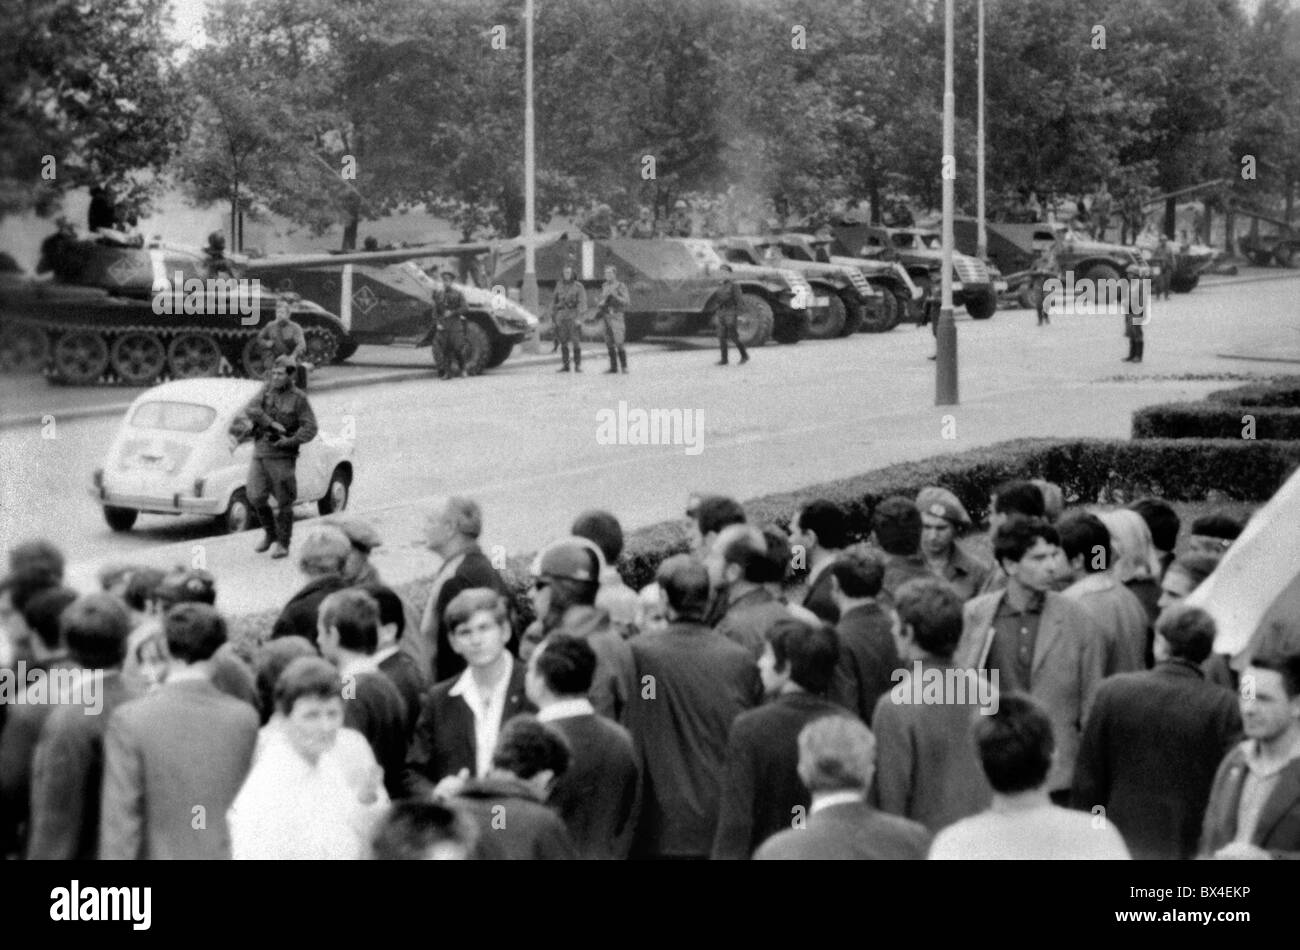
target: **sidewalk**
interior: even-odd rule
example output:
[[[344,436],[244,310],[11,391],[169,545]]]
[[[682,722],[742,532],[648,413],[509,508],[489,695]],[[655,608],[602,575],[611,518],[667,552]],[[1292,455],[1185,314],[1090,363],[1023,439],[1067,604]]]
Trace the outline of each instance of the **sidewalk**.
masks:
[[[1023,386],[974,397],[960,406],[962,435],[959,441],[944,441],[938,436],[943,410],[927,405],[906,409],[881,409],[864,415],[860,424],[870,435],[870,457],[859,466],[862,471],[1028,436],[1128,438],[1133,410],[1152,403],[1199,397],[1224,385],[1222,381],[1079,383],[1059,389],[1048,399],[1037,386]],[[292,557],[276,561],[250,552],[258,536],[248,533],[162,546],[132,553],[130,560],[162,567],[201,563],[219,578],[219,606],[232,617],[276,610],[305,582]],[[557,534],[557,524],[573,513],[571,498],[558,498],[549,484],[555,474],[541,473],[532,478],[474,487],[473,494],[486,511],[488,526],[482,541],[485,553],[497,560],[531,553]],[[421,537],[425,516],[441,504],[445,495],[431,495],[368,510],[352,510],[372,523],[384,542],[370,557],[386,584],[396,587],[427,580],[438,567],[437,557],[425,549]],[[663,521],[681,519],[681,499],[674,494],[657,495],[652,482],[645,482],[633,511],[620,511],[625,533]],[[722,468],[743,471],[762,455],[762,440],[745,435],[709,446]],[[840,477],[845,473],[805,471],[770,475],[767,493]],[[70,583],[87,590],[100,564],[76,564],[69,568]],[[637,478],[637,459],[611,458],[608,467],[626,466],[631,476]],[[317,519],[301,520],[295,526],[295,541],[301,539]],[[1025,405],[1031,400],[1036,408],[1032,424],[1025,420]]]

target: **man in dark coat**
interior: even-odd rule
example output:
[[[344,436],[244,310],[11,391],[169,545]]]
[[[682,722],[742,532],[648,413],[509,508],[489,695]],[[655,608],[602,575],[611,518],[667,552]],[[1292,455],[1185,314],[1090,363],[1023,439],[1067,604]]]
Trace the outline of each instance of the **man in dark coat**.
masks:
[[[1213,646],[1215,623],[1204,610],[1179,604],[1167,609],[1158,620],[1155,650],[1159,660],[1155,668],[1111,677],[1101,682],[1086,724],[1077,761],[1071,805],[1090,812],[1099,805],[1119,830],[1135,858],[1185,859],[1194,856],[1215,770],[1240,734],[1242,724],[1233,692],[1206,681],[1200,667]]]
[[[300,570],[309,580],[286,604],[272,627],[271,639],[298,635],[315,644],[318,636],[318,610],[321,603],[329,594],[350,586],[344,576],[344,570],[351,546],[342,530],[333,526],[319,525],[309,531],[301,547],[298,560]]]
[[[894,674],[901,664],[893,634],[894,616],[879,600],[884,574],[883,560],[870,551],[841,557],[826,571],[831,580],[832,598],[841,617],[835,629],[840,646],[840,659],[829,697],[871,726],[878,699],[889,691],[894,681]]]
[[[805,505],[792,524],[790,539],[796,565],[801,564],[807,568],[807,591],[802,605],[827,622],[833,624],[838,621],[839,615],[830,591],[830,576],[827,569],[849,542],[844,513],[840,506],[828,500],[818,499]]]
[[[633,853],[646,857],[703,858],[709,854],[716,830],[728,734],[736,716],[760,702],[763,687],[749,651],[709,629],[702,621],[709,599],[708,573],[703,565],[681,554],[664,561],[656,579],[667,601],[668,629],[631,638],[639,690],[632,699],[625,721],[636,743],[643,780],[642,808]]]
[[[571,756],[564,737],[532,716],[518,716],[504,727],[492,758],[491,770],[482,778],[467,780],[447,803],[468,813],[478,827],[479,834],[475,857],[481,860],[559,860],[578,857],[564,822],[545,802],[556,780],[563,777],[570,765]]]
[[[886,598],[891,601],[895,591],[907,581],[930,577],[932,573],[921,551],[923,528],[921,513],[912,499],[895,495],[880,502],[872,513],[873,531],[877,544],[885,554],[885,570],[882,585]]]
[[[420,622],[419,636],[409,637],[407,645],[424,670],[429,670],[435,683],[460,673],[466,666],[464,659],[450,648],[447,630],[441,621],[448,605],[461,592],[474,588],[488,588],[505,594],[506,586],[493,564],[481,550],[478,540],[482,532],[483,518],[479,505],[471,499],[457,496],[449,498],[442,510],[431,512],[425,523],[425,538],[427,546],[442,559]],[[511,639],[511,650],[517,649],[517,640]]]
[[[580,856],[585,859],[626,859],[631,843],[639,775],[632,738],[625,728],[596,712],[587,696],[597,664],[597,656],[585,639],[557,633],[542,643],[529,659],[526,687],[529,698],[539,708],[537,718],[563,735],[573,755],[567,772],[555,780],[548,802],[564,820]]]
[[[925,828],[914,822],[881,812],[864,801],[873,780],[875,742],[869,729],[853,716],[824,716],[805,726],[798,736],[798,773],[812,796],[807,818],[767,840],[754,855],[755,860],[919,860],[924,859],[930,838]]]
[[[720,354],[718,365],[729,365],[728,341],[734,342],[740,355],[740,364],[748,362],[748,354],[738,335],[738,317],[743,307],[743,295],[739,286],[732,278],[732,268],[724,263],[719,269],[722,276],[721,286],[713,295],[706,306],[706,312],[714,314],[716,319]]]
[[[1221,859],[1300,859],[1300,652],[1282,656],[1258,656],[1243,675],[1240,705],[1246,739],[1229,752],[1216,772],[1205,816],[1199,850],[1200,856]]]
[[[720,532],[706,561],[716,601],[725,605],[725,613],[714,628],[716,632],[748,648],[756,661],[762,654],[768,631],[780,620],[791,617],[789,610],[773,591],[779,588],[790,559],[790,547],[776,528],[762,531],[750,525],[730,525]]]
[[[265,531],[265,538],[253,549],[259,553],[271,548],[271,558],[287,557],[291,541],[294,506],[297,500],[296,463],[300,448],[315,438],[318,430],[316,418],[306,395],[292,384],[297,367],[292,357],[281,356],[276,359],[268,382],[231,424],[232,441],[251,431],[255,444],[247,485],[248,499]],[[275,497],[278,507],[273,513],[268,500]]]
[[[962,600],[946,582],[932,577],[904,583],[896,593],[900,666],[906,671],[889,692],[879,697],[872,722],[877,744],[876,774],[870,801],[883,811],[918,822],[933,833],[961,819],[980,813],[992,803],[992,792],[971,741],[971,726],[984,710],[996,711],[997,695],[988,680],[980,679],[977,671],[954,669],[951,656],[963,634]],[[929,702],[934,681],[942,683],[938,703]]]
[[[835,633],[825,626],[814,628],[794,618],[780,621],[771,629],[758,665],[764,688],[773,701],[739,715],[732,726],[728,743],[719,819],[712,850],[712,859],[748,859],[759,845],[773,835],[792,826],[792,822],[807,811],[811,799],[798,774],[798,736],[806,724],[824,716],[843,715],[842,708],[826,698],[840,652]]]

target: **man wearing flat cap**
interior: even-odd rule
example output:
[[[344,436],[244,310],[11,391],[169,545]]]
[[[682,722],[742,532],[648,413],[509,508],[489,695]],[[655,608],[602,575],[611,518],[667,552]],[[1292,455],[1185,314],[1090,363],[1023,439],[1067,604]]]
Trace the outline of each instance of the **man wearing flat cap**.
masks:
[[[434,360],[437,365],[440,379],[448,379],[454,376],[466,377],[468,358],[465,321],[466,305],[465,297],[454,285],[456,275],[449,270],[441,273],[442,287],[434,296],[435,331],[433,349]]]
[[[248,499],[265,531],[265,536],[255,549],[259,553],[271,548],[271,558],[282,558],[288,555],[293,525],[293,509],[297,499],[296,463],[300,447],[314,439],[318,430],[316,418],[306,395],[292,384],[296,366],[291,357],[281,356],[276,359],[268,381],[231,424],[232,451],[238,440],[251,433],[255,443],[246,489]],[[278,507],[273,514],[269,502],[273,496]]]
[[[924,488],[918,493],[915,503],[921,514],[922,524],[921,550],[927,565],[935,575],[947,581],[965,602],[982,589],[992,568],[971,557],[957,542],[957,536],[971,527],[971,519],[959,499],[951,492],[943,488],[931,486]]]

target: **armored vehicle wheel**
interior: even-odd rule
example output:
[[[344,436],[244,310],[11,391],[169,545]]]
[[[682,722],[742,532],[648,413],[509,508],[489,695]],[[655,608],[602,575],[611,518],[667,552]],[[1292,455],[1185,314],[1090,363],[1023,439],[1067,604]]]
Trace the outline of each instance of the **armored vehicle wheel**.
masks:
[[[360,345],[349,337],[343,339],[339,344],[338,349],[333,360],[333,364],[341,364],[351,357],[355,353]]]
[[[1246,253],[1250,261],[1257,266],[1270,266],[1273,262],[1273,254],[1266,249],[1252,249]]]
[[[893,329],[901,323],[908,315],[911,300],[909,295],[903,290],[891,292],[895,305],[893,312],[893,316],[889,325],[884,329],[887,331]]]
[[[15,325],[0,328],[0,372],[31,372],[40,370],[49,358],[50,346],[48,336],[42,328],[26,325]]]
[[[830,294],[828,306],[813,308],[810,312],[808,338],[819,340],[832,339],[837,337],[841,334],[846,316],[843,303],[837,296]]]
[[[338,349],[338,342],[334,334],[330,331],[315,327],[307,327],[304,331],[306,343],[305,359],[316,367],[321,367],[329,365],[334,362]]]
[[[112,531],[119,532],[126,532],[132,528],[137,518],[139,512],[135,509],[111,506],[104,506],[103,511],[105,519]]]
[[[969,298],[965,306],[968,314],[975,320],[985,320],[991,318],[997,309],[997,292],[990,286],[984,291]]]
[[[774,315],[774,320],[772,338],[779,343],[788,344],[796,343],[805,338],[808,331],[808,309],[788,310],[779,315]]]
[[[466,321],[465,334],[465,342],[467,353],[464,366],[467,375],[472,376],[480,375],[487,366],[491,351],[491,341],[486,331],[477,323]]]
[[[233,493],[225,513],[217,518],[218,523],[227,533],[239,533],[258,526],[259,521],[247,497],[245,489],[240,488]]]
[[[1104,264],[1096,264],[1089,268],[1085,275],[1085,279],[1089,280],[1095,283],[1107,280],[1120,280],[1120,274],[1114,267]]]
[[[673,313],[660,313],[651,317],[649,333],[656,336],[674,336],[689,335],[691,326],[690,318],[685,315]]]
[[[1279,244],[1274,252],[1274,256],[1278,264],[1283,267],[1290,268],[1297,266],[1297,262],[1300,258],[1296,246],[1289,244]]]
[[[113,369],[124,382],[140,385],[151,383],[159,377],[166,365],[166,348],[156,334],[140,331],[131,331],[117,337],[112,344],[110,354]]]
[[[1199,282],[1200,274],[1185,275],[1174,274],[1170,280],[1170,288],[1173,292],[1180,293],[1187,293],[1195,289]]]
[[[852,335],[860,330],[864,322],[868,319],[866,302],[857,302],[849,300],[844,300],[845,318],[844,326],[838,335],[842,337]]]
[[[487,368],[496,368],[505,362],[509,357],[514,347],[514,343],[505,338],[498,337],[493,341],[489,359],[486,365]]]
[[[644,339],[649,331],[649,321],[641,317],[626,316],[625,321],[625,338],[627,342],[638,342]]]
[[[926,311],[930,304],[935,290],[936,284],[928,272],[924,274],[912,274],[912,280],[921,292],[921,297],[917,300],[908,304],[915,307],[913,317],[918,326],[924,324]]]
[[[321,515],[327,515],[346,510],[349,498],[351,476],[343,466],[337,466],[332,473],[326,493],[318,502],[318,510]]]
[[[235,364],[242,370],[244,375],[253,379],[260,379],[264,378],[269,365],[261,345],[256,335],[251,335],[242,346],[239,359]]]
[[[880,306],[874,312],[869,310],[865,312],[859,329],[863,332],[870,333],[886,332],[896,326],[899,319],[898,313],[899,304],[891,289],[881,288],[883,296]]]
[[[760,297],[745,292],[742,296],[742,306],[737,318],[737,335],[742,344],[749,348],[763,346],[771,336],[774,318],[770,305]]]
[[[222,356],[220,348],[212,337],[196,333],[185,333],[175,337],[167,347],[167,362],[172,378],[177,379],[216,376],[220,370]]]
[[[75,384],[90,384],[98,380],[109,366],[110,358],[108,345],[101,335],[88,331],[74,331],[60,337],[54,347],[53,357],[56,379]]]

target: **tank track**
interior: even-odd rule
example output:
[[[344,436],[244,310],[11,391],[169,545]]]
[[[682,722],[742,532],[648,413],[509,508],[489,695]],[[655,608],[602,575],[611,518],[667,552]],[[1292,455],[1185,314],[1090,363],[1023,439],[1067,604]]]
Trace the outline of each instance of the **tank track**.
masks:
[[[50,323],[45,321],[19,318],[4,321],[7,327],[29,326],[46,333],[49,349],[41,374],[53,385],[140,386],[141,382],[122,378],[114,366],[111,352],[114,339],[131,332],[155,335],[164,348],[179,334],[191,334],[215,338],[221,356],[218,371],[214,376],[228,378],[243,378],[247,376],[242,359],[243,347],[260,332],[261,326],[231,329],[185,326],[163,328],[145,323],[106,327],[95,323]],[[101,337],[110,351],[105,370],[93,381],[76,382],[65,378],[55,365],[55,347],[59,338],[71,332],[88,332]],[[317,366],[330,365],[337,350],[338,342],[334,333],[325,327],[307,325],[303,327],[310,348],[317,347],[323,358],[316,362]],[[144,385],[153,385],[173,379],[166,357],[160,372]]]

